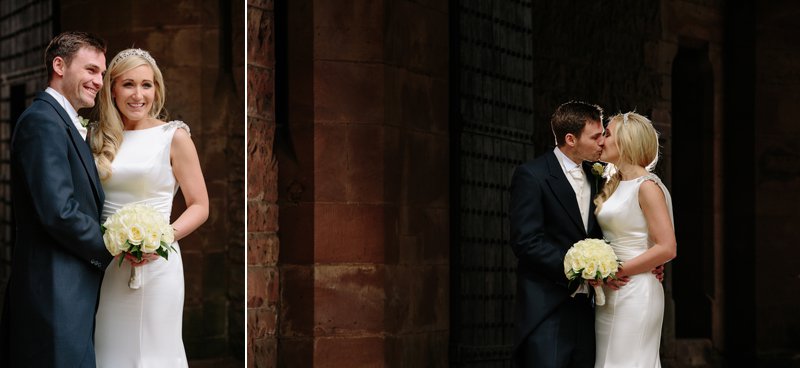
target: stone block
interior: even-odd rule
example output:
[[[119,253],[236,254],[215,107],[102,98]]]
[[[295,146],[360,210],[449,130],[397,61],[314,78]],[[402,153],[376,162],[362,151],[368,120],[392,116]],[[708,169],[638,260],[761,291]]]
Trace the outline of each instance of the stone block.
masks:
[[[314,339],[309,337],[302,337],[300,338],[282,338],[279,342],[278,348],[280,352],[278,355],[278,361],[277,366],[283,368],[306,367],[314,367]]]
[[[203,307],[203,334],[207,337],[215,337],[226,336],[228,331],[227,329],[228,325],[227,323],[228,311],[227,300],[222,298],[217,298],[217,300],[205,300]]]
[[[385,338],[378,336],[373,337],[345,337],[323,338],[317,339],[315,345],[314,354],[315,368],[360,367],[385,367],[387,363],[385,352]]]
[[[418,264],[447,263],[449,259],[449,233],[441,230],[449,228],[449,210],[445,208],[435,208],[416,206],[403,206],[400,210],[400,230],[402,235],[410,238],[403,247],[402,244],[397,252],[400,263]]]
[[[409,178],[407,200],[407,204],[446,208],[449,201],[449,136],[429,134],[412,131],[406,134],[403,160],[408,166],[407,178]]]
[[[249,352],[247,358],[247,368],[273,368],[277,367],[278,349],[278,342],[276,338],[266,338],[255,340],[251,339],[248,345]]]
[[[385,248],[395,246],[396,240],[397,208],[391,205],[375,204],[326,204],[320,203],[315,206],[314,247],[315,263],[383,263]]]
[[[400,335],[391,335],[386,337],[386,362],[403,362],[402,366],[407,367],[420,367],[443,368],[448,367],[448,354],[442,353],[448,350],[448,331],[433,331],[428,333]]]
[[[203,254],[199,252],[184,251],[184,247],[182,247],[182,252],[181,257],[183,261],[184,268],[185,298],[184,303],[186,306],[201,305],[202,303],[203,291]]]
[[[183,339],[187,341],[196,341],[202,339],[204,335],[204,332],[203,323],[204,325],[203,308],[200,304],[196,306],[184,306],[182,330]]]
[[[397,127],[354,124],[349,124],[346,129],[347,133],[345,153],[347,158],[346,169],[346,200],[351,203],[396,203],[400,196],[403,171],[403,166],[401,160],[400,131]]]
[[[449,268],[445,265],[417,266],[387,266],[386,271],[386,331],[393,334],[409,334],[434,331],[447,331],[450,322],[449,311],[450,306],[449,295]]]
[[[248,201],[248,231],[259,232],[275,232],[278,230],[276,226],[278,223],[278,205],[266,203],[259,201]]]
[[[426,73],[413,71],[398,67],[387,67],[386,76],[386,109],[387,123],[391,125],[398,125],[421,131],[428,131],[441,134],[446,134],[448,125],[447,119],[449,106],[449,87],[446,79],[436,79]]]
[[[277,321],[277,314],[274,307],[264,307],[260,308],[251,308],[248,312],[248,321],[247,326],[248,330],[248,334],[252,339],[257,340],[270,337],[275,336]]]
[[[264,200],[270,203],[277,202],[277,176],[278,172],[277,159],[274,154],[273,150],[275,125],[271,121],[253,117],[249,117],[248,123],[247,158],[248,165],[247,180],[248,191],[247,196],[249,200]]]
[[[378,266],[360,266],[343,265],[339,266],[315,266],[315,285],[314,292],[315,316],[314,326],[315,336],[321,337],[342,335],[375,334],[384,332],[384,317],[386,300],[385,289],[385,274],[383,268]]]
[[[248,77],[247,84],[248,91],[247,112],[248,116],[256,117],[272,121],[274,120],[274,88],[274,69],[260,67],[250,64],[248,68]]]
[[[314,282],[314,266],[288,266],[284,265],[280,268],[281,278],[280,326],[280,335],[289,340],[299,337],[311,337],[313,333],[316,306],[323,306],[315,300]],[[307,356],[311,356],[311,350]]]
[[[385,18],[384,9],[384,2],[367,0],[349,0],[341,2],[323,1],[316,2],[314,8],[314,26],[316,36],[314,42],[315,55],[320,59],[334,60],[378,62],[383,61],[383,50],[384,22]]]
[[[206,252],[203,259],[203,280],[204,300],[224,299],[227,292],[227,285],[226,270],[228,267],[227,256],[226,252]]]
[[[280,240],[276,234],[272,233],[251,233],[248,234],[247,249],[247,261],[248,265],[275,266],[277,263],[279,254]]]
[[[385,43],[384,50],[386,63],[414,70],[421,70],[436,77],[445,78],[448,72],[449,54],[449,18],[447,14],[426,7],[422,4],[410,1],[387,2],[385,26]]]
[[[286,205],[281,208],[280,227],[280,260],[281,264],[310,264],[314,262],[314,247],[315,209],[312,204],[302,203],[297,205]]]
[[[220,336],[216,337],[210,337],[202,340],[194,341],[188,341],[184,340],[185,349],[187,354],[187,358],[191,360],[196,359],[208,359],[217,357],[226,356],[228,347],[226,336]]]
[[[254,7],[248,7],[248,14],[247,35],[248,45],[248,64],[261,66],[262,67],[271,68],[274,64],[275,57],[274,52],[275,43],[274,36],[274,14],[270,11]]]
[[[277,178],[278,182],[278,196],[283,203],[295,204],[311,202],[315,200],[315,151],[315,124],[293,123],[281,132],[277,132],[275,143],[275,151],[280,172]]]
[[[314,65],[314,104],[315,121],[320,122],[336,122],[381,124],[384,120],[384,66],[376,64],[348,62],[316,61]]]
[[[278,269],[274,267],[264,267],[250,266],[248,269],[248,276],[247,281],[248,285],[247,300],[247,308],[257,308],[275,304],[278,300],[280,283]]]
[[[322,202],[342,202],[346,200],[346,184],[348,172],[347,132],[348,124],[332,123],[320,123],[315,125],[314,138],[314,160],[313,164],[314,186],[314,200]]]
[[[274,0],[248,0],[247,3],[248,8],[253,7],[268,11],[272,11],[274,8]]]

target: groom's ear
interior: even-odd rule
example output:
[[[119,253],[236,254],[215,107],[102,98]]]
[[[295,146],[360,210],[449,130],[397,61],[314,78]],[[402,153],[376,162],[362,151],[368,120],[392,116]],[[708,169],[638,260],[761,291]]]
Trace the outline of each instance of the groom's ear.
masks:
[[[64,71],[66,67],[66,63],[64,59],[60,56],[56,56],[53,60],[52,65],[53,63],[53,70],[58,76],[63,77],[64,75]]]
[[[577,137],[571,133],[567,133],[565,137],[565,143],[569,146],[574,148],[577,142]]]

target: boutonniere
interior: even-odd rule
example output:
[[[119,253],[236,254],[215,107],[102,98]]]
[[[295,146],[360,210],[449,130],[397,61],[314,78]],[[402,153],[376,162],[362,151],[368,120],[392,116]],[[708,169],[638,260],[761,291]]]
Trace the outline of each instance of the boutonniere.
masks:
[[[596,162],[592,164],[591,171],[594,175],[594,176],[598,178],[602,178],[605,170],[605,166],[601,163],[600,162]]]
[[[83,118],[83,117],[79,115],[77,118],[82,127],[87,128],[89,124],[89,119]]]
[[[600,162],[596,162],[591,165],[591,172],[595,178],[594,182],[595,186],[595,192],[599,192],[600,187],[600,183],[604,183],[604,176],[606,167],[607,166]]]

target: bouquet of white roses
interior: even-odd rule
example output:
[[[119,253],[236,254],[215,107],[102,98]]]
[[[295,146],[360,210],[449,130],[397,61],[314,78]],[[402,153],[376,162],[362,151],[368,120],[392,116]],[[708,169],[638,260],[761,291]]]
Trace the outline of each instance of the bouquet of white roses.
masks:
[[[108,251],[115,257],[123,253],[128,253],[141,262],[144,253],[155,253],[168,260],[168,253],[175,250],[171,245],[174,240],[174,230],[164,216],[151,206],[143,204],[130,204],[124,206],[108,218],[102,226],[104,243]],[[141,285],[141,270],[137,267],[132,267],[129,288],[138,289]],[[123,263],[124,256],[120,256],[119,266]]]
[[[580,278],[583,280],[603,280],[610,276],[613,278],[618,270],[619,262],[611,246],[603,240],[597,239],[587,239],[576,242],[568,251],[564,260],[564,271],[567,278],[571,281]],[[596,292],[595,301],[596,305],[605,305],[605,296],[601,286],[597,285],[594,288]]]

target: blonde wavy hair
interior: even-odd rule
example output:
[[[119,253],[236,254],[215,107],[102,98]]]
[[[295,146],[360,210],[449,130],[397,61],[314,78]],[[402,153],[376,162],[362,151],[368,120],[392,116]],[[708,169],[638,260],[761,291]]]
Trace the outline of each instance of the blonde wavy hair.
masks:
[[[145,64],[153,70],[155,89],[155,96],[149,114],[150,118],[164,119],[166,114],[164,110],[165,96],[165,88],[162,73],[148,52],[140,49],[126,49],[117,54],[111,61],[108,69],[103,79],[104,84],[99,93],[99,125],[91,132],[91,147],[101,181],[107,181],[112,176],[112,169],[111,165],[118,151],[123,139],[123,126],[122,117],[111,94],[116,80],[120,75]]]
[[[658,133],[648,118],[635,112],[622,113],[609,117],[609,126],[614,122],[614,128],[611,134],[615,137],[619,156],[619,162],[643,167],[649,172],[653,170],[658,162],[659,152]],[[598,213],[603,204],[613,193],[617,188],[621,180],[621,174],[614,164],[609,163],[605,173],[607,181],[602,190],[594,199],[596,207],[595,213]]]

